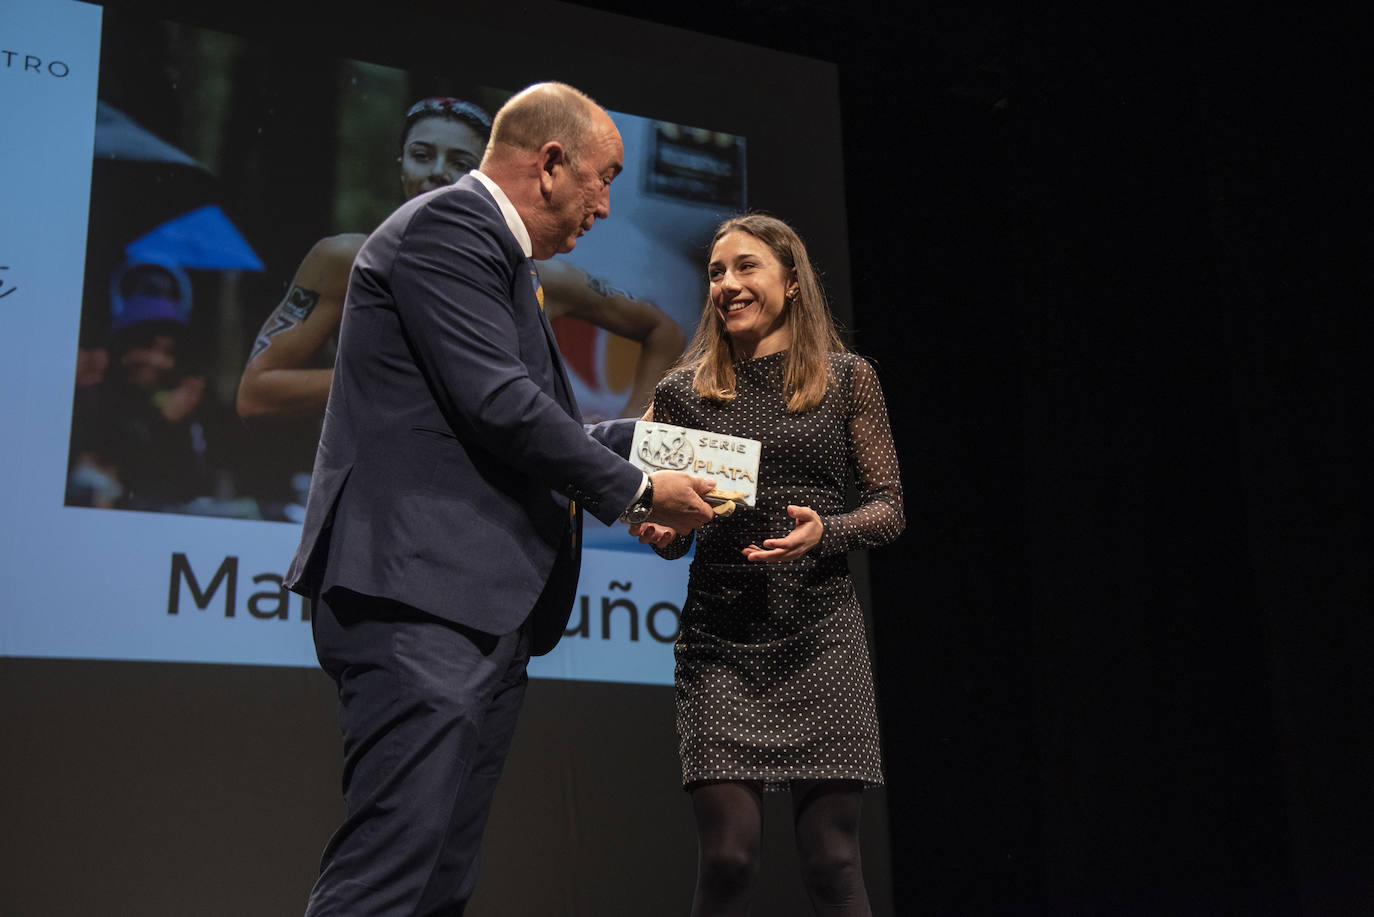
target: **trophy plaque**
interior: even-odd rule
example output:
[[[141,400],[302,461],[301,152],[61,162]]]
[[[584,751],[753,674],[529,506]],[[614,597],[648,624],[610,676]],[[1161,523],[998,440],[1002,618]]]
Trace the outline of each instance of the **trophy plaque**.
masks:
[[[702,497],[722,516],[733,512],[737,504],[755,506],[761,445],[760,441],[652,421],[636,422],[629,461],[648,473],[665,470],[678,471],[717,480],[717,487]]]

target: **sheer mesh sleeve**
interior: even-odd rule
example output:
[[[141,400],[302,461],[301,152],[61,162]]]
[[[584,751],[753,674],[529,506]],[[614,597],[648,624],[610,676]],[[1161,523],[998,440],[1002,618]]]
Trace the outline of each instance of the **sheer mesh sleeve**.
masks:
[[[695,532],[689,532],[684,535],[679,535],[662,548],[652,546],[654,551],[661,557],[668,560],[676,560],[685,555],[692,546]]]
[[[867,361],[855,359],[850,376],[850,397],[848,423],[850,460],[859,494],[859,505],[854,511],[822,518],[824,528],[821,541],[814,551],[820,556],[882,545],[894,540],[905,528],[902,491],[898,463],[882,391],[875,372]]]

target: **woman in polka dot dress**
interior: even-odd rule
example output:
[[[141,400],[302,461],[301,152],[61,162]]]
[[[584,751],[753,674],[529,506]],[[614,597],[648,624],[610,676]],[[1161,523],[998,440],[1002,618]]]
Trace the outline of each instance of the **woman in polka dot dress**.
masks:
[[[711,291],[698,331],[680,367],[658,385],[651,410],[653,419],[763,442],[755,508],[744,506],[700,529],[676,649],[677,720],[684,785],[691,794],[699,837],[700,862],[692,915],[745,913],[757,873],[761,834],[761,791],[788,790],[792,793],[796,841],[807,891],[818,914],[868,915],[870,909],[860,867],[858,830],[861,789],[883,783],[873,684],[861,610],[848,573],[847,551],[888,543],[904,529],[900,476],[881,390],[871,365],[844,349],[800,237],[781,220],[753,213],[722,223],[712,242],[708,271]],[[669,559],[686,554],[692,538],[649,524],[631,530]],[[852,480],[858,487],[858,508],[845,511],[846,485]]]

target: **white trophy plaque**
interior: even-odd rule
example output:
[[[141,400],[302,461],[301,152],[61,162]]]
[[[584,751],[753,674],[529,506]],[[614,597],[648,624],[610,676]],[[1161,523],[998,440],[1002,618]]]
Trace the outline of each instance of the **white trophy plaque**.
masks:
[[[755,506],[762,445],[760,441],[656,422],[640,420],[636,423],[630,458],[632,463],[648,473],[664,470],[678,471],[718,480],[717,488],[703,498],[714,506],[718,514],[724,515],[733,510],[736,503]]]

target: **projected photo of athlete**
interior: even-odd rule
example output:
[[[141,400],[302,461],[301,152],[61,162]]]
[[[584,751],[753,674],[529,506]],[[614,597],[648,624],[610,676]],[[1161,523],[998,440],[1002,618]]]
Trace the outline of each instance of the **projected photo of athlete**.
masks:
[[[236,411],[248,421],[308,419],[317,422],[322,416],[333,374],[334,346],[353,260],[367,236],[363,233],[346,233],[323,238],[311,248],[296,271],[286,295],[269,316],[255,340],[237,391]],[[456,98],[436,97],[419,101],[407,111],[400,141],[400,180],[406,199],[449,184],[479,164],[492,127],[489,114],[480,107]]]
[[[237,391],[236,410],[245,421],[321,420],[333,375],[333,353],[352,262],[367,235],[347,232],[318,241],[302,261],[285,296],[265,321],[254,343]],[[629,392],[617,416],[637,416],[646,406],[656,382],[681,353],[686,338],[678,324],[653,304],[631,295],[565,261],[549,260],[538,263],[549,319],[581,319],[638,347]],[[406,114],[400,142],[400,180],[406,200],[451,184],[478,165],[490,134],[491,122],[487,112],[471,102],[449,97],[430,97],[415,103]]]

